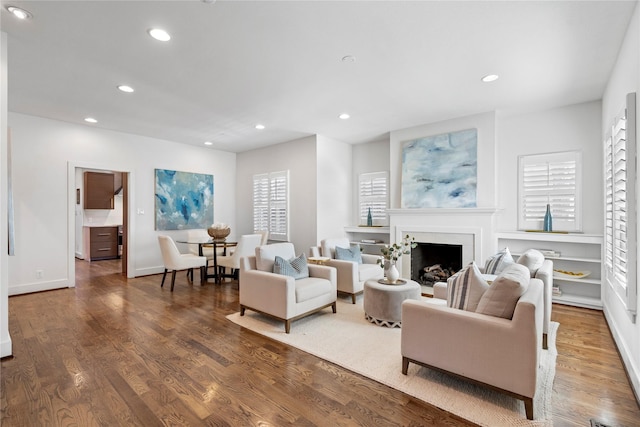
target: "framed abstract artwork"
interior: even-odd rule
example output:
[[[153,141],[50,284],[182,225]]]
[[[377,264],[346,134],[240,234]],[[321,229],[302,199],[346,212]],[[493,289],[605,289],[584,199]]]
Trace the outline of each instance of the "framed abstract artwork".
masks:
[[[214,211],[214,190],[213,175],[184,172],[162,169],[155,169],[155,230],[207,229],[213,223]]]
[[[476,207],[477,201],[477,128],[465,130],[420,138],[404,142],[402,149],[402,177],[401,200],[402,208],[467,208]]]

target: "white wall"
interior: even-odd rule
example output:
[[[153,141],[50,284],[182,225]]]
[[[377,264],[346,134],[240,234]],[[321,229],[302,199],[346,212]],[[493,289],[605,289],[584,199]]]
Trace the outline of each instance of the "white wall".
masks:
[[[355,195],[352,191],[353,187],[352,180],[352,146],[323,136],[317,135],[317,209],[316,218],[317,222],[316,243],[325,238],[345,236],[344,227],[351,224],[352,213],[351,209],[352,201]]]
[[[392,131],[390,135],[390,150],[389,154],[390,164],[390,180],[391,208],[401,208],[401,196],[402,146],[404,142],[418,138],[474,128],[476,128],[478,133],[477,159],[478,167],[477,200],[477,207],[496,207],[495,184],[496,177],[495,164],[495,112],[481,114],[463,117],[445,121],[423,125],[401,130]]]
[[[640,4],[636,3],[635,11],[629,26],[615,66],[603,97],[602,104],[602,122],[606,126],[611,124],[615,115],[619,113],[624,106],[626,94],[632,92],[636,92],[636,103],[639,104],[640,94]],[[608,285],[603,287],[603,296],[604,312],[632,383],[636,396],[640,396],[640,319],[633,323],[613,290]],[[637,128],[636,140],[640,142],[640,133]],[[640,123],[640,114],[636,114],[636,123]],[[604,139],[604,131],[599,137]],[[637,261],[640,266],[640,257]],[[640,240],[640,234],[636,238]]]
[[[518,229],[518,206],[517,202],[518,192],[518,156],[565,151],[581,151],[583,163],[583,193],[583,233],[603,234],[603,200],[601,129],[601,102],[595,101],[550,110],[511,115],[497,114],[497,181],[498,205],[501,209],[498,223],[500,231],[513,231]]]
[[[366,173],[389,171],[390,161],[389,163],[390,143],[389,138],[365,144],[358,144],[353,146],[352,186],[351,215],[350,221],[347,225],[360,225],[358,198],[359,191],[358,186],[359,184],[358,179],[361,174]]]
[[[8,201],[7,192],[7,147],[7,73],[7,34],[1,31],[0,36],[0,206],[3,206],[0,210],[0,242],[8,242],[8,231],[6,226],[8,219],[6,206]],[[8,317],[8,286],[9,282],[8,267],[8,253],[4,246],[0,252],[0,357],[5,357],[12,354],[12,344],[9,332]]]
[[[308,252],[309,247],[316,244],[317,216],[317,170],[316,135],[242,153],[237,154],[237,190],[236,197],[238,234],[247,234],[253,232],[253,205],[252,194],[253,174],[289,170],[290,187],[289,191],[290,223],[289,235],[291,241],[294,245],[297,253]]]
[[[182,144],[14,113],[9,113],[9,120],[14,142],[14,191],[16,206],[16,256],[9,259],[9,293],[13,294],[74,285],[73,265],[75,252],[75,168],[99,169],[126,171],[130,173],[129,191],[131,215],[129,225],[129,276],[161,273],[163,269],[157,238],[158,234],[168,234],[177,238],[187,235],[185,231],[159,232],[155,230],[154,207],[154,169],[159,168],[214,175],[214,220],[229,222],[233,230],[235,214],[235,154]],[[43,270],[43,279],[36,279],[35,270]]]

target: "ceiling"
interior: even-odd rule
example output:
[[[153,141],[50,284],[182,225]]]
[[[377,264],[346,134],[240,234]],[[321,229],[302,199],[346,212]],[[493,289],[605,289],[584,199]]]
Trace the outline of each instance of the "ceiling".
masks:
[[[10,111],[199,146],[210,140],[214,149],[239,152],[316,134],[353,144],[384,139],[393,130],[494,110],[508,112],[542,109],[601,99],[636,1],[298,1],[2,1],[1,29],[8,34],[8,106]],[[10,5],[20,6],[33,14],[32,20],[18,21],[4,8]],[[170,42],[157,42],[146,33],[151,27],[161,27],[172,35]],[[481,76],[498,73],[500,80],[483,84]],[[124,83],[136,89],[134,93],[123,93],[115,88]],[[93,126],[82,121],[89,115],[99,121]],[[346,121],[337,117],[346,111],[352,117]],[[261,131],[254,127],[259,123],[266,127]]]

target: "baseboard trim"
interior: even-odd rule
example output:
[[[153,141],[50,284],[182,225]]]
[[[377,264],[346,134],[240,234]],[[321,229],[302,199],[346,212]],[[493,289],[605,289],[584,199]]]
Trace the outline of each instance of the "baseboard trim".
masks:
[[[69,279],[59,279],[52,281],[24,284],[13,286],[9,286],[8,291],[8,295],[11,296],[24,294],[44,291],[65,288],[69,287]]]
[[[12,342],[10,336],[6,339],[1,341],[0,344],[0,358],[9,357],[7,356],[12,356]]]
[[[618,352],[622,360],[625,371],[635,398],[640,407],[640,373],[637,368],[624,341],[618,332],[618,326],[615,322],[614,317],[609,314],[609,309],[606,304],[604,304],[603,311],[608,328],[614,340]]]

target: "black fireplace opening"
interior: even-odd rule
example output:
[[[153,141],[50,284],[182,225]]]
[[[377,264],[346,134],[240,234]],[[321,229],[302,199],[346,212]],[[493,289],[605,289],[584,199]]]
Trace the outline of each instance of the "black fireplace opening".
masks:
[[[423,285],[430,286],[437,282],[445,281],[462,268],[462,245],[430,243],[417,243],[417,246],[411,250],[411,279]]]

